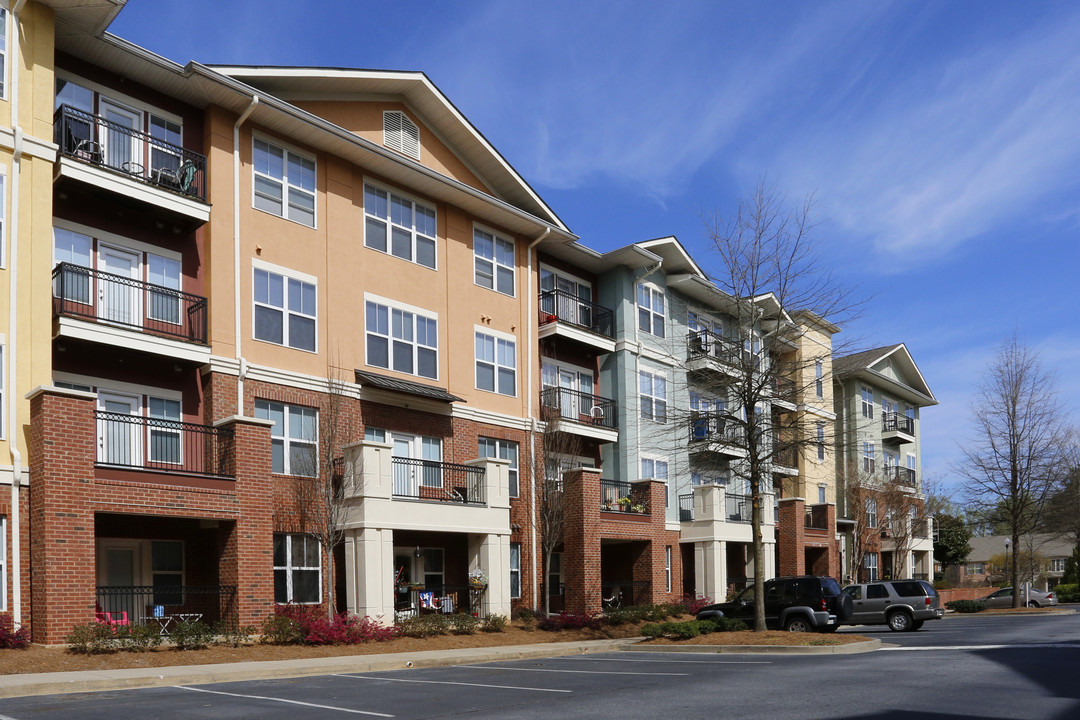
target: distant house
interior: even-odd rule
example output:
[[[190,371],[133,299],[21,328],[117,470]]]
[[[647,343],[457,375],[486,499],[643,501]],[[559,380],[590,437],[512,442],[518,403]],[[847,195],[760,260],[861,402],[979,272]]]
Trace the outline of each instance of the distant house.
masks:
[[[1021,565],[1021,582],[1031,582],[1033,586],[1045,590],[1051,589],[1059,583],[1065,569],[1065,565],[1074,547],[1068,540],[1051,534],[1030,534],[1020,539],[1019,561]],[[970,543],[972,550],[959,568],[959,583],[964,586],[993,585],[1007,583],[1006,552],[1006,541],[1010,539],[1002,534],[992,536],[972,537]],[[1012,562],[1011,547],[1007,561]]]

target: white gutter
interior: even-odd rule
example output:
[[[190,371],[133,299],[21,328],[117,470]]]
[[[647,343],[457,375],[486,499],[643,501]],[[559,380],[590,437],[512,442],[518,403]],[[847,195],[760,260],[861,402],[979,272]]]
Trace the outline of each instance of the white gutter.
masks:
[[[242,325],[241,321],[242,307],[241,297],[240,240],[240,173],[241,165],[239,143],[239,129],[255,109],[259,102],[259,96],[253,95],[250,103],[234,124],[233,133],[233,152],[234,166],[233,170],[234,190],[234,313],[235,339],[235,352],[239,364],[237,408],[235,415],[244,416],[244,382],[246,378],[248,367],[242,353]]]
[[[536,564],[539,559],[536,526],[536,514],[535,441],[536,420],[533,416],[533,384],[534,366],[537,353],[535,345],[539,327],[534,332],[534,323],[537,323],[538,308],[536,312],[531,312],[526,324],[528,334],[527,377],[527,412],[530,423],[529,439],[530,479],[530,535],[529,542],[534,565],[533,569],[532,596],[531,601],[533,609],[538,607],[538,590],[537,575],[543,582],[545,579],[542,570],[538,573]],[[527,307],[531,308],[536,295],[533,290],[532,256],[534,248],[550,234],[551,228],[547,226],[541,235],[531,242],[527,247],[528,302]]]
[[[10,108],[14,139],[13,162],[11,184],[11,208],[9,226],[9,274],[8,375],[9,401],[8,440],[13,469],[11,491],[11,538],[12,618],[15,628],[21,627],[21,534],[20,495],[23,461],[18,445],[18,404],[12,400],[16,397],[17,379],[17,344],[18,254],[20,183],[23,134],[19,118],[20,35],[19,28],[19,16],[27,0],[18,0],[12,9],[11,59]]]

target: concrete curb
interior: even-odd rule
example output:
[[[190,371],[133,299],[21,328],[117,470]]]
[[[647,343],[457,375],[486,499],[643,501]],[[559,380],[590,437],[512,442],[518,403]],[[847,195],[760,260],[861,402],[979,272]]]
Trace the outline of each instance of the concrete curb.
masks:
[[[883,641],[876,639],[866,641],[841,645],[815,646],[779,646],[763,645],[759,646],[739,645],[657,645],[639,644],[630,646],[624,649],[639,652],[727,654],[778,654],[801,655],[844,654],[856,654],[875,651],[882,647]]]

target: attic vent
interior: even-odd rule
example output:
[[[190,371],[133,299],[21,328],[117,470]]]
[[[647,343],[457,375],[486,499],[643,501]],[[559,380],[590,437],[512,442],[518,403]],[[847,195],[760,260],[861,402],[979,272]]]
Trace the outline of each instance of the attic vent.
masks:
[[[384,121],[384,143],[387,147],[400,152],[416,159],[420,158],[419,131],[417,125],[410,120],[402,111],[387,111],[383,113]]]

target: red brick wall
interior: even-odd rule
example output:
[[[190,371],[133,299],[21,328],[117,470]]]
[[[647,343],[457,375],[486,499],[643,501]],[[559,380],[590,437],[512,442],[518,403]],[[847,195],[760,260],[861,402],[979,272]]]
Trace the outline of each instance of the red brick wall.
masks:
[[[778,553],[777,574],[781,576],[805,574],[804,565],[805,502],[800,498],[791,498],[779,500],[779,518],[776,528],[776,537]]]

